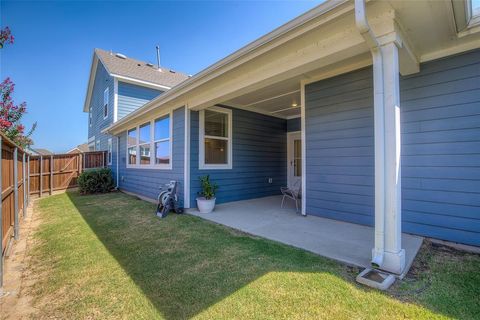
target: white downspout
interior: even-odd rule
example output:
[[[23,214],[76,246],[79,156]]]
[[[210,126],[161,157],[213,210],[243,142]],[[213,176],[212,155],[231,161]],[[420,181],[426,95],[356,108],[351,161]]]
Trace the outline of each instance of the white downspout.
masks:
[[[116,154],[117,152],[116,159],[116,188],[118,191],[119,187],[119,161],[120,153],[119,155],[120,147],[120,136],[117,136],[117,147]]]
[[[365,40],[371,51],[373,62],[374,102],[375,162],[375,241],[371,263],[373,267],[380,268],[383,264],[385,237],[385,196],[384,192],[385,182],[385,160],[384,156],[385,152],[384,124],[384,92],[383,69],[383,58],[379,44],[368,23],[366,13],[365,4],[365,0],[355,0],[355,20],[357,28]]]

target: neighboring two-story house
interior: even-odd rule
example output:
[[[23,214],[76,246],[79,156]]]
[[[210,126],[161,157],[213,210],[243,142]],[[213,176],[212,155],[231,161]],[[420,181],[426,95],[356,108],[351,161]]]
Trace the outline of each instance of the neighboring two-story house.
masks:
[[[101,131],[159,95],[187,79],[187,75],[148,63],[127,57],[123,54],[110,52],[95,48],[93,55],[85,102],[83,111],[89,113],[88,122],[88,146],[90,151],[109,150],[108,162],[111,162],[112,144],[111,136]]]

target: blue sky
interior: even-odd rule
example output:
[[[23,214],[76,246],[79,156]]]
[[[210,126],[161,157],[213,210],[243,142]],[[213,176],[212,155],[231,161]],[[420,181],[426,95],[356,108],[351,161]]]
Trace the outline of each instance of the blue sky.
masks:
[[[74,2],[14,2],[1,0],[1,27],[9,26],[15,37],[15,44],[5,46],[0,52],[2,80],[8,76],[16,83],[15,101],[19,104],[22,100],[27,102],[28,113],[23,119],[28,128],[35,120],[39,124],[34,136],[35,147],[47,148],[57,152],[63,152],[87,140],[87,114],[82,112],[93,49],[96,47],[123,53],[137,59],[156,62],[155,44],[159,44],[161,48],[161,63],[166,67],[190,74],[194,74],[259,37],[314,7],[322,1],[281,1],[259,2],[250,1],[238,2],[227,1],[221,2],[147,2],[133,1],[111,2],[96,1]]]

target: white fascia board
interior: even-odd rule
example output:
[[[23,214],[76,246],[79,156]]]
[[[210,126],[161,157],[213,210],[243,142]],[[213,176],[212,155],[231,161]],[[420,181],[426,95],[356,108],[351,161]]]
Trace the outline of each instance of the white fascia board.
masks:
[[[91,67],[90,72],[90,74],[87,86],[87,90],[84,105],[83,112],[89,112],[89,107],[91,99],[92,91],[93,89],[95,76],[98,63],[98,58],[95,52],[93,54]]]
[[[172,88],[167,86],[157,84],[150,82],[129,77],[116,74],[109,74],[116,79],[121,81],[122,82],[129,83],[141,86],[153,88],[154,89],[169,90]]]
[[[453,55],[472,50],[480,48],[480,39],[477,39],[470,41],[460,45],[453,45],[449,47],[436,51],[427,53],[421,55],[419,59],[421,63],[439,59],[445,57]]]
[[[115,130],[137,117],[176,98],[181,95],[230,70],[296,37],[351,11],[354,9],[353,4],[348,0],[331,0],[323,3],[300,16],[290,21],[262,37],[256,40],[186,80],[123,118],[109,129]],[[318,17],[322,17],[318,22],[307,24]]]
[[[85,112],[89,112],[89,107],[95,79],[98,62],[100,62],[103,66],[109,75],[111,76],[111,74],[106,65],[101,59],[99,55],[98,56],[95,48],[93,55],[91,68],[90,72],[90,75],[87,88],[87,92],[83,111]]]

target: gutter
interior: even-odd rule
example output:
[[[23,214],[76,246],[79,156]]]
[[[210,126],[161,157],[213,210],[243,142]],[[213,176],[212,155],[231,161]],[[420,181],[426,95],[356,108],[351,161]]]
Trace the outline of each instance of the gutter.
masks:
[[[343,5],[348,5],[351,0],[328,0],[323,3],[292,20],[281,26],[271,32],[252,42],[196,74],[192,77],[177,85],[164,93],[110,126],[104,129],[103,132],[112,134],[112,132],[126,124],[130,121],[152,110],[161,105],[169,102],[208,81],[210,79],[205,79],[211,76],[220,69],[225,68],[229,65],[233,64],[256,50],[258,50],[290,32],[304,25],[318,17],[330,12]]]
[[[383,68],[383,58],[378,40],[377,39],[369,26],[366,14],[365,0],[355,0],[355,20],[356,26],[369,48],[372,55],[373,63],[374,97],[374,113],[375,159],[375,241],[374,248],[372,252],[372,259],[371,263],[374,268],[381,268],[383,264],[385,248],[385,196],[384,192],[385,186],[385,144],[384,129],[385,125],[384,112],[384,91]]]

